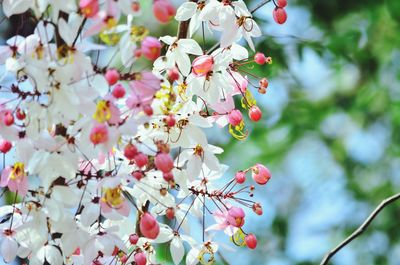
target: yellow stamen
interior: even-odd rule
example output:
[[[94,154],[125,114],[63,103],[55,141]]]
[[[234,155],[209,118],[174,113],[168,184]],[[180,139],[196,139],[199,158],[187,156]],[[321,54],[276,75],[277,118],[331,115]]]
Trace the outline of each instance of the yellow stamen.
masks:
[[[111,111],[109,106],[109,102],[108,102],[104,100],[100,100],[97,104],[96,110],[94,114],[93,115],[93,119],[94,119],[99,122],[102,123],[109,120],[111,117]]]

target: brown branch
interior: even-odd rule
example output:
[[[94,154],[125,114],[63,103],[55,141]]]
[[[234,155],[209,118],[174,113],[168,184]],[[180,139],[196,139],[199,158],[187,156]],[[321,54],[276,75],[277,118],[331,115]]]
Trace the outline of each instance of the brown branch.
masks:
[[[179,39],[183,39],[187,38],[188,31],[189,29],[190,19],[186,21],[181,21],[179,24],[178,28],[177,37]],[[199,1],[197,0],[191,0],[191,2],[193,2],[197,3]]]
[[[399,193],[383,200],[360,226],[348,237],[337,246],[326,254],[326,255],[320,264],[321,265],[327,265],[331,258],[340,251],[340,250],[351,242],[363,233],[368,227],[372,222],[384,208],[399,199],[400,199],[400,193]]]

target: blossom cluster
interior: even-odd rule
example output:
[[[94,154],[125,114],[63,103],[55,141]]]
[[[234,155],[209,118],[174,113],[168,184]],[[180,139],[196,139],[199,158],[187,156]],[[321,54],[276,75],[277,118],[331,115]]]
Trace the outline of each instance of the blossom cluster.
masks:
[[[230,177],[224,174],[228,167],[220,163],[217,157],[224,150],[209,143],[203,129],[215,126],[227,129],[235,139],[244,140],[248,134],[242,112],[247,112],[250,120],[256,122],[262,119],[262,113],[252,93],[267,93],[268,79],[256,77],[249,69],[252,64],[269,65],[272,59],[254,50],[253,38],[261,36],[261,30],[243,1],[223,0],[186,1],[176,8],[169,0],[152,0],[152,15],[159,23],[168,24],[175,18],[180,23],[178,36],[153,37],[148,29],[136,21],[138,17],[150,12],[142,9],[143,2],[135,0],[3,0],[2,8],[5,16],[20,16],[22,24],[0,49],[0,62],[5,70],[0,88],[0,151],[4,158],[0,187],[13,194],[13,203],[0,207],[1,255],[5,262],[12,262],[17,256],[34,264],[156,264],[157,244],[168,242],[174,264],[212,264],[219,244],[210,234],[210,230],[223,230],[235,246],[257,247],[256,236],[245,229],[246,212],[262,215],[262,205],[252,200],[255,186],[266,184],[272,175],[265,165],[254,164]],[[205,30],[216,34],[215,46],[207,49],[192,37],[203,35]],[[274,19],[279,23],[284,23],[286,1],[275,1]],[[25,22],[35,24],[34,31],[22,37],[19,31]],[[203,228],[200,234],[190,230],[196,219]],[[137,70],[150,61],[151,69]],[[250,50],[241,45],[244,39]]]

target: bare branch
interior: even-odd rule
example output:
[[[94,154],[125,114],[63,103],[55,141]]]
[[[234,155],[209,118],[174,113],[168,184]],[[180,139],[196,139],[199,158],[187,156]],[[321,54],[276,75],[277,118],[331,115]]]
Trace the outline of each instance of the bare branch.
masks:
[[[351,242],[363,233],[368,227],[372,222],[384,208],[399,199],[400,199],[400,193],[399,193],[383,200],[360,226],[348,237],[337,246],[326,254],[326,255],[320,264],[321,265],[327,265],[331,258],[340,251],[340,250]]]
[[[272,1],[270,0],[264,0],[261,2],[249,12],[253,13],[251,14],[255,13],[255,12],[266,4]]]

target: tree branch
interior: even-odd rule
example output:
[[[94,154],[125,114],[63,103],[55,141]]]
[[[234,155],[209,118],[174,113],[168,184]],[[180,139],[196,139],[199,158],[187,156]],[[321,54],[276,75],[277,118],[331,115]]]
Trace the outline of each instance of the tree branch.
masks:
[[[261,2],[249,12],[253,14],[254,12],[255,14],[255,12],[266,4],[272,1],[270,0],[264,0]]]
[[[363,233],[368,227],[372,222],[384,208],[399,199],[400,199],[400,193],[399,193],[383,200],[360,226],[348,237],[337,246],[326,254],[326,255],[320,264],[321,265],[327,265],[331,258],[340,251],[340,250],[351,242]]]

